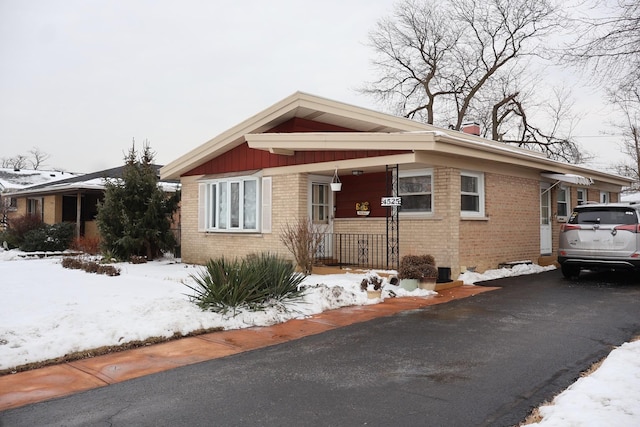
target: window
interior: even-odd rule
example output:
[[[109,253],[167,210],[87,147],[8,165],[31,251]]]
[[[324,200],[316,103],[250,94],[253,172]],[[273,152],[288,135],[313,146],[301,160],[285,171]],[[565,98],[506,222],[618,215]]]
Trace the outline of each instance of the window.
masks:
[[[200,208],[199,217],[199,229],[206,231],[258,231],[258,208],[259,204],[258,195],[258,178],[252,177],[236,177],[227,179],[209,181],[200,184],[199,199]]]
[[[329,222],[330,209],[329,188],[329,184],[313,182],[312,184],[311,205],[311,217],[313,224],[328,224]]]
[[[432,212],[432,170],[424,170],[401,171],[398,178],[399,190],[399,195],[401,198],[401,212],[406,213],[428,213]]]
[[[30,215],[37,215],[41,213],[40,210],[40,199],[28,198],[27,201],[27,214]]]
[[[484,217],[484,176],[482,173],[468,172],[463,171],[461,174],[461,216],[466,217]]]
[[[577,191],[577,205],[581,205],[587,202],[587,190],[583,188],[578,188]]]
[[[569,214],[569,191],[567,187],[562,186],[558,188],[557,195],[557,216],[559,220],[566,220],[566,218]]]

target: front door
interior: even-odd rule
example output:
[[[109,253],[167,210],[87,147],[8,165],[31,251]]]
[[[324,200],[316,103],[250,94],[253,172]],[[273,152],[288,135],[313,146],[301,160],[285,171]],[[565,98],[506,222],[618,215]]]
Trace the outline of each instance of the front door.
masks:
[[[541,183],[540,188],[540,253],[543,255],[550,255],[552,252],[552,233],[551,210],[550,184],[546,183]]]
[[[330,189],[331,178],[318,176],[316,177],[310,177],[309,192],[309,216],[315,232],[321,233],[325,236],[318,250],[317,257],[327,258],[333,256],[333,242],[332,238],[333,228],[333,193]]]

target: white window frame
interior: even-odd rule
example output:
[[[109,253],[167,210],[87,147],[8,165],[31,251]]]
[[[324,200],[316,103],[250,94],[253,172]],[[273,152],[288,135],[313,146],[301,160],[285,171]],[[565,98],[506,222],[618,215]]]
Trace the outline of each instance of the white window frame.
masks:
[[[263,206],[261,198],[265,196],[262,192],[261,178],[253,176],[240,176],[218,179],[207,180],[199,183],[199,222],[198,227],[200,231],[234,233],[255,233],[261,231],[262,210]],[[247,205],[244,203],[246,186],[250,182],[255,182],[255,198],[253,208],[255,212],[254,227],[248,228],[245,224],[245,210]],[[237,200],[233,203],[232,186],[237,186]],[[238,210],[231,209],[234,205]],[[237,218],[232,215],[237,212]]]
[[[571,208],[570,197],[570,188],[563,185],[559,185],[557,193],[556,208],[557,220],[561,222],[566,222],[570,213]],[[565,206],[564,207],[564,212],[561,212],[561,205]],[[564,196],[562,201],[561,199],[561,194],[565,195]]]
[[[462,218],[485,218],[485,192],[484,173],[471,171],[460,171],[460,180],[462,181],[463,176],[477,178],[477,192],[463,192],[461,185],[460,202],[460,214]],[[478,196],[478,211],[462,210],[462,196],[469,195]]]
[[[577,188],[576,191],[577,198],[576,203],[577,205],[581,205],[586,203],[588,199],[588,193],[586,188]]]
[[[430,196],[431,207],[430,210],[416,211],[412,211],[408,212],[401,208],[399,213],[403,216],[430,215],[434,213],[434,173],[432,168],[425,168],[423,169],[401,170],[398,173],[398,179],[409,177],[424,176],[428,176],[430,180],[431,191],[426,192],[402,193],[399,188],[399,197],[410,196]]]

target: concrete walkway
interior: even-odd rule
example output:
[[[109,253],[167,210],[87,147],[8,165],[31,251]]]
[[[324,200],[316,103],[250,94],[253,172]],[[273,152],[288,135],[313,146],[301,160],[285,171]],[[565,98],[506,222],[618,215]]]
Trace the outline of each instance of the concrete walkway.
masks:
[[[296,319],[272,326],[214,332],[164,343],[51,366],[0,377],[0,411],[76,393],[183,366],[273,345],[380,317],[390,316],[402,311],[413,310],[471,296],[498,288],[475,286],[457,286],[449,288],[443,287],[438,290],[438,296],[390,298],[379,304],[349,307],[328,311],[303,319]]]

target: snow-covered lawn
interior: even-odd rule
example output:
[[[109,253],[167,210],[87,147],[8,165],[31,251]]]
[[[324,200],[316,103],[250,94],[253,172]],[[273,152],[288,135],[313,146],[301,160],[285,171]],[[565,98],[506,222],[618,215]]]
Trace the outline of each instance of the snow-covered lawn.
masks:
[[[216,328],[231,329],[274,324],[344,306],[381,303],[381,299],[371,300],[360,289],[360,283],[366,274],[354,273],[308,276],[303,283],[308,289],[302,300],[253,312],[241,310],[234,315],[203,312],[189,300],[190,289],[184,284],[194,284],[190,276],[202,267],[182,264],[177,260],[165,259],[144,264],[115,264],[121,271],[121,276],[111,277],[61,268],[61,257],[22,259],[20,251],[4,251],[0,250],[0,370],[60,357],[70,353],[134,341],[143,341],[151,337],[171,337],[176,334],[183,335],[197,330]],[[578,381],[554,400],[554,404],[539,409],[544,416],[541,426],[594,425],[640,426],[640,342],[632,342],[617,348],[595,373]],[[520,265],[510,269],[491,270],[482,274],[468,272],[458,278],[467,284],[514,275],[538,273],[550,269],[532,265]],[[391,289],[398,295],[428,295],[430,291],[417,290],[409,292],[385,282],[384,298]]]

